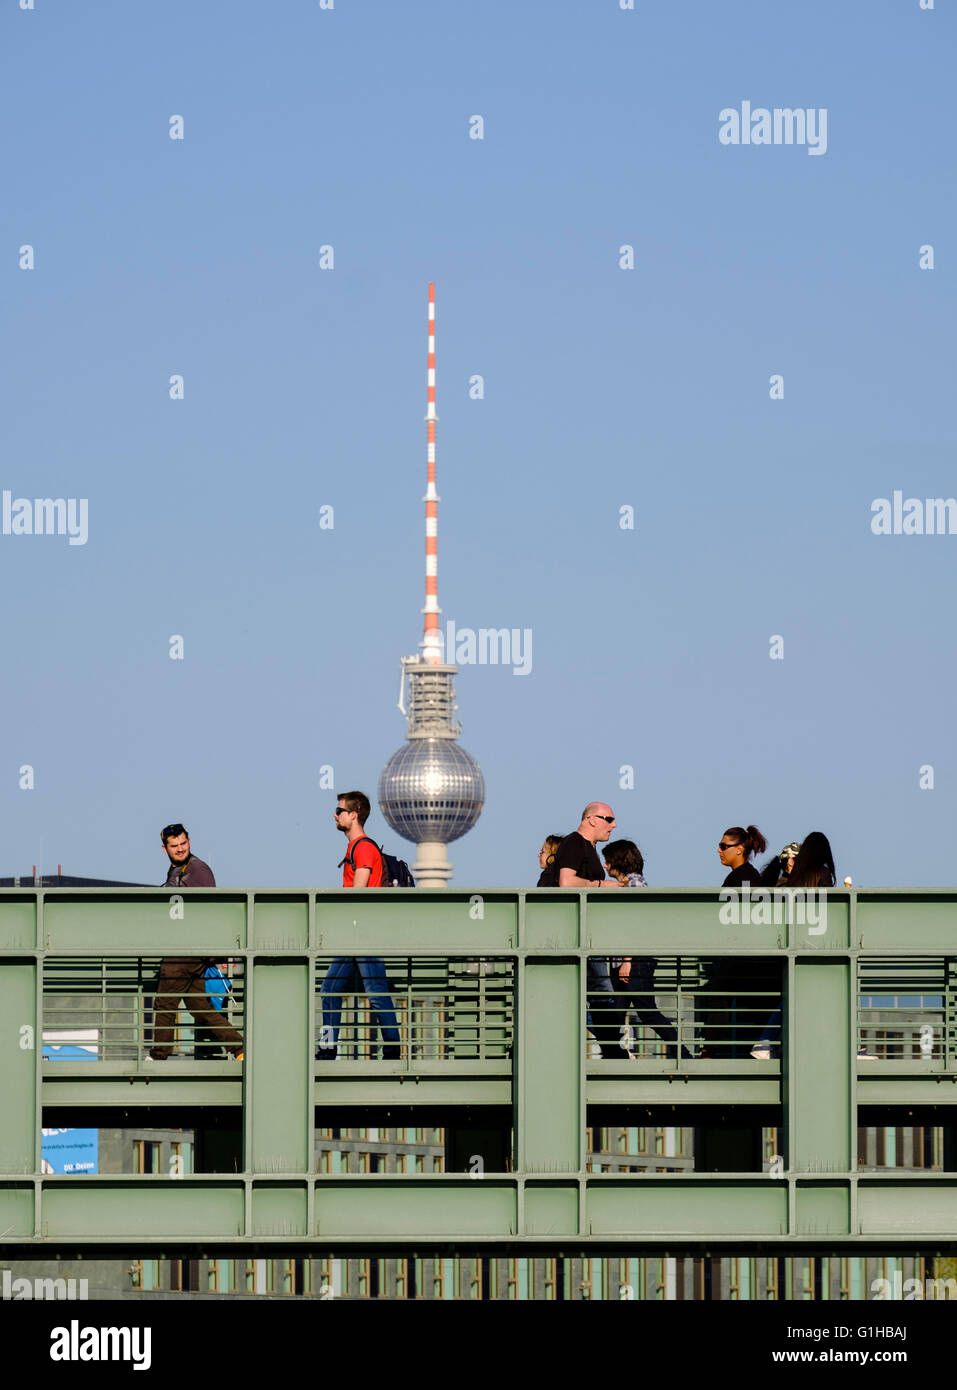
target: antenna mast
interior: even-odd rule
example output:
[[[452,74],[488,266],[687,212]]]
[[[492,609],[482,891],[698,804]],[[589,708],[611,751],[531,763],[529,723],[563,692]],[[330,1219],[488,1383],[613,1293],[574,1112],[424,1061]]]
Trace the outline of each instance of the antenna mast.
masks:
[[[435,411],[435,303],[434,282],[429,282],[428,290],[427,415],[427,489],[424,499],[426,510],[425,533],[426,582],[424,615],[425,621],[423,640],[421,644],[423,661],[432,666],[443,665],[443,641],[439,626],[439,608],[437,600],[437,506],[439,499],[436,489],[435,454],[435,429],[437,417]]]

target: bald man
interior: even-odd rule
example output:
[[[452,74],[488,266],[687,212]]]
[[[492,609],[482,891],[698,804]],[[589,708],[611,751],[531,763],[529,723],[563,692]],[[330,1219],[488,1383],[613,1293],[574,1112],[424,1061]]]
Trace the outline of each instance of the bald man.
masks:
[[[564,888],[619,888],[617,880],[606,876],[595,847],[597,843],[608,841],[616,824],[614,815],[607,803],[591,802],[583,811],[579,828],[563,839],[556,852],[553,867],[557,886]],[[624,1060],[628,1054],[621,1046],[620,1029],[625,1012],[617,1006],[607,958],[589,958],[587,964],[587,989],[589,994],[601,993],[602,999],[589,1001],[588,1025],[599,1045],[603,1059]]]
[[[595,847],[596,843],[608,841],[617,823],[609,805],[599,802],[591,802],[583,811],[579,827],[564,839],[556,852],[555,865],[558,872],[558,887],[619,887],[617,881],[606,876]]]

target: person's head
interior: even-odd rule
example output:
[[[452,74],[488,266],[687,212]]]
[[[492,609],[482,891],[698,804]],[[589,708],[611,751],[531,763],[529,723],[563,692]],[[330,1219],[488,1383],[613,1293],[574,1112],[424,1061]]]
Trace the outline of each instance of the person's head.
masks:
[[[637,845],[630,840],[622,839],[607,844],[603,852],[604,865],[609,874],[620,882],[625,881],[630,874],[643,874],[644,863],[642,855]]]
[[[779,854],[778,858],[781,863],[782,875],[788,878],[793,871],[795,861],[801,849],[801,842],[791,842],[785,846]]]
[[[801,847],[800,842],[790,842],[771,858],[761,871],[761,881],[763,886],[770,887],[787,885],[794,865],[795,859]]]
[[[558,848],[564,836],[555,834],[547,835],[542,846],[538,854],[540,866],[543,870],[554,862],[554,858]]]
[[[610,838],[611,831],[616,825],[615,818],[610,806],[605,803],[594,802],[588,804],[583,811],[578,832],[593,844],[606,841]]]
[[[750,859],[753,853],[764,853],[768,843],[757,827],[750,825],[746,828],[738,826],[727,829],[722,836],[718,846],[719,856],[722,864],[732,869],[738,868]]]
[[[347,793],[337,795],[337,803],[335,811],[336,827],[345,834],[350,837],[355,827],[363,829],[371,811],[371,805],[367,796],[360,791],[351,791]]]
[[[830,887],[835,885],[836,877],[832,851],[827,837],[821,832],[814,831],[807,835],[801,845],[788,880],[789,886],[800,887]]]
[[[171,862],[175,864],[185,863],[190,858],[190,842],[189,835],[185,827],[180,823],[173,823],[163,828],[161,832],[161,842]]]

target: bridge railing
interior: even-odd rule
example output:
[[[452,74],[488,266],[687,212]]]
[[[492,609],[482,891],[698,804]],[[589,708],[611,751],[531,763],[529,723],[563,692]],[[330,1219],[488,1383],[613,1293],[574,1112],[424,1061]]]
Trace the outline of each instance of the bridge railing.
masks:
[[[232,1249],[261,1242],[338,1248],[418,1241],[576,1248],[639,1242],[754,1246],[957,1243],[957,1174],[863,1173],[856,1168],[859,1106],[957,1129],[956,1045],[957,890],[833,890],[814,899],[694,890],[591,891],[442,890],[42,890],[0,889],[0,1010],[6,1047],[0,1069],[0,1248],[57,1238],[91,1248],[130,1239],[138,1250],[169,1237]],[[234,1107],[242,1131],[230,1173],[200,1172],[172,1185],[164,1175],[51,1176],[40,1171],[41,1116],[136,1108],[200,1114]],[[314,1157],[317,1116],[430,1106],[466,1157],[495,1159],[439,1174],[320,1174]],[[168,956],[226,961],[235,986],[231,1019],[242,1031],[246,1057],[239,1066],[205,1060],[210,1038],[180,1036],[187,1066],[149,1061],[151,970]],[[596,1174],[588,1171],[585,1129],[597,1114],[670,1115],[666,1123],[697,1126],[696,1171],[677,1174]],[[382,958],[400,1033],[399,1056],[377,1056],[368,999],[349,990],[336,1065],[316,1059],[326,1004],[321,990],[334,958]],[[783,1142],[773,1174],[733,1135],[757,1124],[777,1126]],[[608,993],[597,964],[628,958],[636,971],[627,993]],[[72,1058],[62,1034],[95,1034],[95,1052],[77,1037]]]

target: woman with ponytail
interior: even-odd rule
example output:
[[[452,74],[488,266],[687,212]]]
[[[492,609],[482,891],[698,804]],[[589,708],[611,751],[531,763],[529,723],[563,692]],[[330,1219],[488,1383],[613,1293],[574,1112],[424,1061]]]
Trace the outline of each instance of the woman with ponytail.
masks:
[[[703,1025],[706,1041],[701,1056],[739,1058],[749,1055],[750,1045],[743,1036],[751,1016],[745,1010],[745,1004],[752,1005],[752,999],[740,1000],[739,996],[763,986],[768,967],[759,961],[725,958],[712,962],[702,991],[699,1021]],[[762,872],[750,861],[753,854],[763,854],[767,846],[766,838],[755,825],[730,827],[722,834],[718,847],[721,863],[730,871],[722,883],[723,888],[739,888],[762,884]],[[767,1018],[767,1009],[762,1009],[762,1016]]]
[[[719,856],[723,865],[730,870],[721,887],[739,887],[751,884],[761,885],[762,873],[750,861],[753,854],[763,854],[767,846],[766,838],[753,824],[743,828],[739,826],[729,828],[724,832],[718,845]]]

